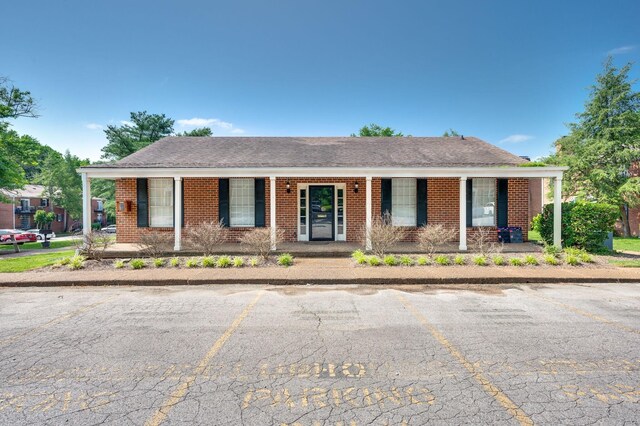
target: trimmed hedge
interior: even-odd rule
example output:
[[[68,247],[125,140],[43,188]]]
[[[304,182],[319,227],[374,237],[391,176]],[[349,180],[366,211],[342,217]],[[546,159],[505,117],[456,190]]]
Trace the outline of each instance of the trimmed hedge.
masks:
[[[619,214],[617,207],[611,205],[599,203],[580,202],[562,203],[562,212],[561,235],[563,247],[579,247],[591,252],[600,252],[604,250],[603,243],[608,233],[612,231]],[[553,204],[546,204],[539,220],[534,220],[534,225],[546,244],[553,245]]]

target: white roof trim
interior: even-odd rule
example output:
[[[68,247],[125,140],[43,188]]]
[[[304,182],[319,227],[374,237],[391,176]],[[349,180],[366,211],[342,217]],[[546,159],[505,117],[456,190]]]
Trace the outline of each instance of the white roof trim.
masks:
[[[76,171],[85,174],[91,178],[104,178],[108,179],[127,178],[180,177],[264,177],[268,176],[279,177],[363,177],[367,176],[384,177],[476,177],[522,178],[561,177],[567,167],[473,167],[465,168],[461,167],[439,168],[311,168],[292,167],[288,168],[80,168]]]

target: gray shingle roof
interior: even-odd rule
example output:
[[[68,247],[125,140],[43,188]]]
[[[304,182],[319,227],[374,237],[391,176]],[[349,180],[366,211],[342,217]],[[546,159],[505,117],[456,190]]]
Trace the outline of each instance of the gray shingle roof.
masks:
[[[266,168],[291,167],[462,167],[515,166],[524,162],[520,157],[474,137],[392,137],[167,137],[115,163],[89,166],[95,168]]]

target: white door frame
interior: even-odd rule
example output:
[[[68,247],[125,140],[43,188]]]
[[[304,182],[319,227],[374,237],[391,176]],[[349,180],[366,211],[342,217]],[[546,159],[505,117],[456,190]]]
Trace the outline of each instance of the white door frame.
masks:
[[[309,186],[334,186],[334,229],[335,241],[346,241],[347,227],[347,210],[346,183],[333,183],[329,182],[315,183],[306,183],[298,183],[296,191],[297,195],[297,221],[296,219],[297,227],[296,232],[298,241],[309,241],[310,223]],[[338,189],[343,189],[343,234],[338,234],[337,206],[338,207]],[[305,206],[306,216],[305,233],[303,236],[300,232],[301,227],[300,196],[302,188],[306,190],[306,195]]]

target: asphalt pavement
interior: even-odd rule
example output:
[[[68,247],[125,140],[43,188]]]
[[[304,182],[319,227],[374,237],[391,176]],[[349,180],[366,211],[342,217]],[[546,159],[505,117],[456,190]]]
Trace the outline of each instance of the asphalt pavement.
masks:
[[[637,424],[640,418],[640,284],[585,284],[579,285],[393,286],[235,286],[0,288],[0,424],[78,424],[336,425],[439,424]]]

